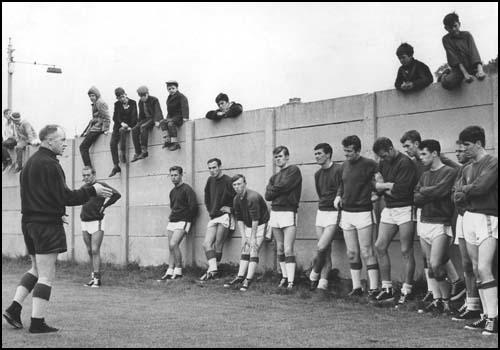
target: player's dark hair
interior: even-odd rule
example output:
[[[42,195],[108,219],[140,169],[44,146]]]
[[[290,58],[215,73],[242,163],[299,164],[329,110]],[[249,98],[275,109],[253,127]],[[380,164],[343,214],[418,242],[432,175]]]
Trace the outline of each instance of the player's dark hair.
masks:
[[[405,54],[409,56],[409,57],[413,57],[414,53],[414,49],[413,48],[410,44],[406,43],[403,43],[397,48],[396,55],[399,57]]]
[[[84,166],[82,169],[82,171],[85,170],[90,170],[93,175],[96,175],[96,172],[95,168],[94,168],[91,166],[87,165],[88,166]]]
[[[229,100],[228,95],[223,93],[219,93],[216,97],[215,101],[217,105],[220,101],[224,101],[229,102]]]
[[[391,140],[389,138],[385,137],[379,137],[381,138],[377,138],[373,145],[373,149],[372,147],[374,153],[377,154],[381,151],[389,151],[392,147],[393,149],[393,144]]]
[[[39,133],[39,137],[40,141],[44,141],[50,136],[56,132],[57,132],[59,128],[62,128],[58,125],[52,124],[49,124],[42,128]]]
[[[183,174],[183,170],[182,167],[178,166],[172,166],[171,168],[170,166],[169,172],[176,171],[181,175]]]
[[[244,175],[240,174],[238,174],[234,175],[231,179],[232,184],[233,183],[238,180],[241,179],[243,179],[244,183],[246,183],[246,179]]]
[[[329,143],[318,143],[314,148],[314,150],[318,150],[321,149],[325,154],[329,154],[331,159],[333,151],[333,150]]]
[[[464,129],[459,135],[459,140],[463,142],[469,142],[476,143],[477,141],[481,141],[482,147],[486,147],[485,138],[485,131],[482,127],[478,126],[469,126]]]
[[[273,149],[273,155],[276,155],[283,151],[285,156],[289,156],[289,151],[287,147],[285,146],[279,146]]]
[[[217,165],[220,167],[222,163],[220,159],[216,158],[212,158],[208,160],[207,163],[208,164],[213,162],[217,162]]]
[[[422,141],[421,136],[419,132],[415,130],[410,130],[406,132],[405,132],[401,138],[400,141],[402,143],[406,142],[408,140],[412,142],[417,142],[417,140],[420,144]]]
[[[343,147],[348,147],[352,145],[354,150],[354,151],[359,152],[361,149],[361,141],[357,135],[350,135],[352,136],[348,136],[343,139],[342,142]]]
[[[421,142],[418,147],[421,150],[425,150],[423,149],[427,148],[429,152],[437,152],[438,157],[439,156],[441,151],[441,147],[439,141],[432,139],[426,139]]]
[[[459,22],[459,15],[454,12],[446,15],[443,20],[443,24],[446,26],[451,27],[457,22]]]

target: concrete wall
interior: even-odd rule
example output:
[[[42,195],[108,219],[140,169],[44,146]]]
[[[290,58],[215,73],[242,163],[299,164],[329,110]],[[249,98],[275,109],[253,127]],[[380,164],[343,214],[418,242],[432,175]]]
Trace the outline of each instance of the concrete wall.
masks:
[[[425,138],[439,139],[446,154],[454,159],[455,140],[462,129],[468,125],[477,124],[485,127],[488,152],[498,155],[498,77],[494,76],[482,82],[475,82],[455,91],[447,91],[435,84],[421,92],[408,95],[392,90],[307,103],[293,104],[244,112],[239,118],[215,122],[203,119],[192,120],[180,128],[181,150],[173,152],[163,149],[160,132],[156,128],[149,136],[149,158],[122,167],[122,175],[107,179],[112,166],[109,148],[110,136],[101,136],[91,150],[92,163],[96,165],[98,178],[122,192],[122,199],[107,210],[105,239],[101,248],[104,260],[120,264],[136,261],[141,265],[156,265],[166,262],[168,252],[165,231],[169,213],[169,191],[173,188],[168,176],[169,166],[180,165],[185,169],[184,181],[191,184],[198,196],[200,213],[187,239],[182,244],[186,264],[205,265],[206,261],[202,247],[208,216],[203,204],[203,191],[208,175],[206,161],[215,156],[222,160],[224,172],[230,175],[242,173],[246,176],[249,187],[263,193],[269,177],[273,174],[272,149],[278,145],[285,145],[291,150],[291,162],[301,168],[303,179],[303,190],[299,209],[297,241],[295,246],[298,265],[305,268],[310,266],[316,244],[314,226],[317,203],[313,174],[318,168],[313,159],[313,147],[320,142],[329,142],[334,148],[333,160],[340,163],[344,159],[340,143],[343,137],[356,133],[362,138],[363,155],[373,158],[371,147],[377,136],[388,136],[397,145],[403,132],[410,129],[418,129]],[[2,175],[2,253],[8,255],[20,255],[25,253],[20,227],[20,207],[18,175],[10,173]],[[88,260],[80,231],[79,208],[68,208],[69,224],[66,228],[69,252],[61,255],[60,259]],[[82,164],[78,148],[82,138],[69,141],[70,146],[61,160],[70,187],[80,187]],[[349,276],[343,236],[339,234],[333,245],[333,265],[341,270],[342,275]],[[238,262],[241,235],[237,231],[225,246],[223,261]],[[260,268],[276,268],[274,243],[270,243],[262,249]],[[393,278],[400,279],[402,275],[397,235],[391,247],[393,266]],[[418,275],[422,270],[418,242],[416,251]],[[130,160],[134,152],[129,139],[128,155]]]

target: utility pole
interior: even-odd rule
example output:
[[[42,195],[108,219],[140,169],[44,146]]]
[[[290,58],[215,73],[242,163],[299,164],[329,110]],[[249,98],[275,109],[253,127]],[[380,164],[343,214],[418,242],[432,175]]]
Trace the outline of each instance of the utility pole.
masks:
[[[30,64],[37,65],[50,66],[47,70],[48,73],[54,73],[58,74],[62,73],[61,67],[60,69],[51,64],[46,64],[34,62],[14,61],[13,53],[15,50],[12,45],[10,36],[9,38],[9,43],[7,52],[8,56],[7,55],[8,65],[8,108],[12,110],[12,95],[13,95],[12,91],[13,79],[14,67],[14,63]]]

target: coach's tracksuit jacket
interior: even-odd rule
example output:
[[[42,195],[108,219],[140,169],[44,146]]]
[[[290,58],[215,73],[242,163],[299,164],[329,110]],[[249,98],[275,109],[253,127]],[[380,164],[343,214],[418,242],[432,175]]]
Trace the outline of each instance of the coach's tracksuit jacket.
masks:
[[[38,151],[29,158],[20,175],[22,223],[35,223],[62,224],[62,218],[65,214],[65,206],[74,206],[81,205],[87,202],[93,196],[97,196],[94,187],[81,188],[77,190],[72,190],[67,187],[64,172],[57,158],[55,153],[45,147],[41,146]]]

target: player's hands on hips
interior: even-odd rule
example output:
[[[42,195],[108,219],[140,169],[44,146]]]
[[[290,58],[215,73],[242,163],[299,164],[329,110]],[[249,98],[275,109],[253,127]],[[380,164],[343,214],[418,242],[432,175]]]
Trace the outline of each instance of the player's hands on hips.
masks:
[[[108,198],[111,197],[112,193],[112,190],[106,187],[105,187],[98,183],[97,183],[93,185],[95,189],[97,196]]]

